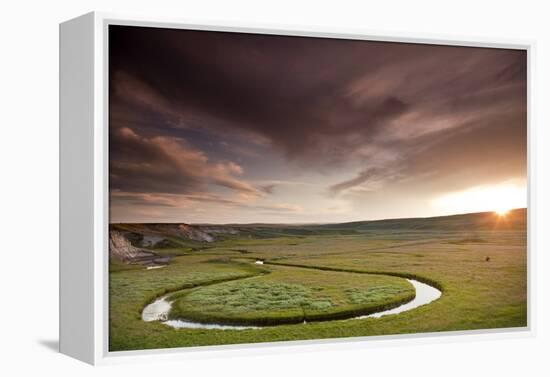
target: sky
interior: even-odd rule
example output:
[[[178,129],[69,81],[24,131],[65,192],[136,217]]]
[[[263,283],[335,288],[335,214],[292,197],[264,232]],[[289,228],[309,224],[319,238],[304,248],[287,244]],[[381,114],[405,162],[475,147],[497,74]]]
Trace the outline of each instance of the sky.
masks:
[[[256,223],[326,223],[406,217],[421,217],[526,207],[527,157],[526,51],[518,50],[216,32],[122,26],[109,26],[109,150],[110,222]]]

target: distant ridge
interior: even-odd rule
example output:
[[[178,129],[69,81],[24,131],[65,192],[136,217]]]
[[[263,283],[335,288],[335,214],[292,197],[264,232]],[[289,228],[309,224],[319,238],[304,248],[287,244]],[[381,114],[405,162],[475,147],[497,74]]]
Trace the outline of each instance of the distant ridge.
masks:
[[[498,230],[527,230],[527,208],[510,210],[505,216],[500,216],[493,212],[485,212],[421,218],[407,218],[349,222],[345,223],[325,224],[227,224],[221,225],[203,224],[167,223],[142,223],[110,224],[111,234],[119,234],[135,247],[142,248],[181,247],[202,248],[204,244],[226,239],[239,238],[263,238],[323,235],[327,236],[350,235],[358,235],[375,231],[407,232],[416,231],[475,231]]]
[[[182,224],[188,226],[204,228],[209,228],[216,227],[221,228],[244,227],[305,227],[309,228],[314,227],[329,227],[340,226],[345,227],[357,224],[370,224],[392,222],[408,222],[412,221],[416,222],[425,221],[429,222],[445,220],[456,220],[468,218],[472,220],[476,218],[488,220],[491,224],[495,219],[504,220],[504,223],[512,221],[521,221],[526,219],[527,208],[517,208],[510,210],[506,216],[500,218],[494,211],[467,213],[425,217],[416,217],[394,218],[371,220],[360,220],[337,223],[313,223],[309,222],[303,223],[266,223],[262,222],[246,223],[197,223],[175,222],[147,222],[143,223],[137,222],[112,222],[109,224],[113,226],[120,225],[133,225],[156,226]]]
[[[363,230],[390,229],[405,229],[414,230],[433,229],[466,230],[475,229],[479,230],[498,229],[517,229],[526,227],[527,213],[527,208],[512,209],[505,216],[500,216],[494,212],[483,212],[441,216],[420,218],[407,218],[376,220],[347,222],[345,223],[320,225],[322,227],[336,229],[359,229]]]

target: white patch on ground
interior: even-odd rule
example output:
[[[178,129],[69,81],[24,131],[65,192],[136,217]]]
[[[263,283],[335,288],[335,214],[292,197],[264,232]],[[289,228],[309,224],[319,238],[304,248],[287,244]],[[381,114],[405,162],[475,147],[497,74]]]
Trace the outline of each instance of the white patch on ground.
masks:
[[[159,269],[165,267],[165,265],[159,265],[157,266],[147,266],[146,269],[148,270]]]
[[[257,260],[256,259],[255,264],[263,265],[264,263],[265,262],[261,260]]]

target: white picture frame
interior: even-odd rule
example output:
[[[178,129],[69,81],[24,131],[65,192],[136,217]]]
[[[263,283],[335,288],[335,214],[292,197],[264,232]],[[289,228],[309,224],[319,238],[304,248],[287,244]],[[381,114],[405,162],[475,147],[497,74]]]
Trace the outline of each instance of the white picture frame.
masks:
[[[532,245],[534,226],[528,226],[528,327],[521,328],[398,335],[221,346],[196,347],[153,350],[108,352],[108,113],[108,49],[108,25],[128,25],[185,29],[286,35],[465,46],[522,49],[527,51],[528,79],[528,223],[532,224],[535,216],[533,175],[534,129],[532,124],[533,104],[531,97],[534,41],[478,38],[380,32],[360,30],[331,30],[304,26],[292,27],[278,25],[228,24],[196,24],[191,21],[136,17],[126,15],[92,12],[60,24],[60,352],[91,364],[98,364],[191,357],[212,357],[227,356],[244,351],[253,354],[292,352],[299,350],[317,350],[380,346],[386,344],[399,344],[490,339],[533,336],[535,332],[534,304],[534,261],[536,252]]]

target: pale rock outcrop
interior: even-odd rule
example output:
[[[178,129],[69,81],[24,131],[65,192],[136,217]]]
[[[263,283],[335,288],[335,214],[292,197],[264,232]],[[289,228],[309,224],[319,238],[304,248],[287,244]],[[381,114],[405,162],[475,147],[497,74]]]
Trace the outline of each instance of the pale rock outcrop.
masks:
[[[115,230],[111,230],[109,236],[109,250],[110,256],[126,263],[137,262],[146,262],[156,255],[155,254],[136,247],[132,245],[122,232]]]

